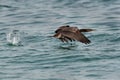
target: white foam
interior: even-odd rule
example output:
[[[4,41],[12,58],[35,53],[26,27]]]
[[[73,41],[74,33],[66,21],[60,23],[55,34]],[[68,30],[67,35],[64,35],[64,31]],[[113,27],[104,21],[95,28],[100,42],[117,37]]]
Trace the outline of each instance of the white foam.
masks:
[[[21,42],[20,32],[17,30],[13,30],[7,34],[7,42],[10,44],[15,45],[19,45]]]

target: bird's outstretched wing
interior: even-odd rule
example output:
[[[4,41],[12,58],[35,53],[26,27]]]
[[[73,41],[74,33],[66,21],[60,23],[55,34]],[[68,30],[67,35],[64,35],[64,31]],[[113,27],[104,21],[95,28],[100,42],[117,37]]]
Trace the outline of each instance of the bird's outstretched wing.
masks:
[[[65,31],[61,31],[60,33],[65,37],[67,37],[71,39],[72,41],[72,39],[75,40],[79,41],[83,43],[88,44],[90,43],[90,40],[86,37],[80,32],[78,31],[74,33],[75,32]]]

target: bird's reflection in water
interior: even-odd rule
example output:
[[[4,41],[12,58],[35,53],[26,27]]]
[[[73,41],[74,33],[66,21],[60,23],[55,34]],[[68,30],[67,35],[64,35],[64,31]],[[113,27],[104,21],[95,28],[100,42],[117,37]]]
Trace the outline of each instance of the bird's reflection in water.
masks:
[[[63,43],[62,42],[58,48],[59,49],[64,49],[68,50],[77,49],[75,48],[79,45],[75,44],[77,43],[73,41],[74,42]]]

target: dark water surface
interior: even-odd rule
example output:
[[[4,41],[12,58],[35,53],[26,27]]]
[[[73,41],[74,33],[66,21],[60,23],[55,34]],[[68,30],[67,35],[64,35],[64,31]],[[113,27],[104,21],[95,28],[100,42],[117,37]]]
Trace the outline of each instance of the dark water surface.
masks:
[[[120,0],[0,0],[0,80],[120,80]],[[78,26],[80,28],[92,28],[97,30],[88,34],[86,32],[85,34],[92,42],[91,44],[87,45],[77,42],[73,43],[73,45],[60,43],[60,41],[54,38],[48,37],[54,34],[54,32],[58,27],[64,25]],[[11,34],[13,30],[19,32],[20,41],[21,45],[16,45],[5,38]],[[16,37],[15,41],[18,39]]]

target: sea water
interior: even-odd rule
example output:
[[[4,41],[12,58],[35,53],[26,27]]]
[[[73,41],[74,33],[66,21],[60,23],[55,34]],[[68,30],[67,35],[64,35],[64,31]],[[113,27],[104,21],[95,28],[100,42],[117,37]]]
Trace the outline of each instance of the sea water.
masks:
[[[120,78],[120,0],[0,0],[0,80],[119,80]],[[79,42],[75,42],[71,44],[63,43],[59,40],[48,36],[53,36],[55,30],[62,25],[67,25],[74,26],[80,28],[89,28],[97,30],[92,32],[86,33],[82,33],[91,40],[91,43],[87,45]],[[23,45],[18,45],[20,41]]]

